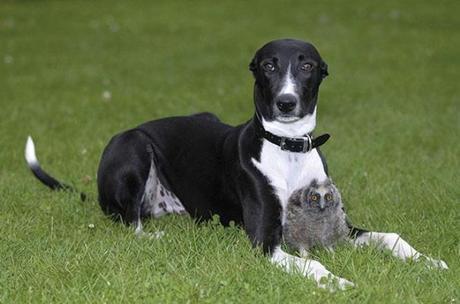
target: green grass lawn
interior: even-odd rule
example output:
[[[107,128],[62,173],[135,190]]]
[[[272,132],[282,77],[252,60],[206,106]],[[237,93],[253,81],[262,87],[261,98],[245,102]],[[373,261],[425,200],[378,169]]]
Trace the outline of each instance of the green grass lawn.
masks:
[[[460,286],[460,177],[460,108],[459,104],[460,32],[460,1],[336,1],[238,1],[222,3],[215,1],[176,2],[172,1],[1,1],[0,9],[0,303],[42,302],[109,303],[115,302],[199,303],[458,303]],[[348,246],[338,248],[334,255],[319,250],[313,255],[334,273],[357,283],[357,288],[345,292],[331,293],[317,289],[312,281],[296,275],[289,275],[272,265],[257,251],[252,250],[244,232],[234,227],[226,229],[212,223],[197,225],[187,218],[169,217],[147,222],[146,231],[164,230],[166,234],[162,240],[136,239],[132,230],[104,218],[96,199],[95,173],[102,150],[113,134],[154,118],[205,111],[215,112],[226,122],[238,124],[253,116],[252,79],[247,67],[254,51],[267,41],[281,37],[293,37],[314,42],[329,65],[330,75],[322,85],[318,110],[318,132],[330,132],[333,136],[324,149],[332,176],[340,188],[350,215],[356,225],[378,231],[397,232],[420,251],[445,260],[451,268],[447,271],[429,271],[423,264],[403,263],[373,248],[355,250]],[[90,200],[82,204],[76,194],[51,192],[32,177],[23,160],[24,142],[30,133],[35,139],[38,155],[45,169],[91,195]]]

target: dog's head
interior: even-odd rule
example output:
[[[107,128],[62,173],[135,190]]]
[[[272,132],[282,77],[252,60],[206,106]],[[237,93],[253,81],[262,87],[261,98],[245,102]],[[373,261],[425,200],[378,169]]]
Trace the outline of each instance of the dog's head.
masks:
[[[314,116],[318,97],[318,91],[321,81],[328,75],[327,64],[323,61],[318,52],[312,44],[298,40],[288,39],[270,41],[257,51],[249,66],[255,78],[254,97],[257,113],[266,122],[273,122],[278,125],[283,124],[290,124],[305,119],[309,116]]]

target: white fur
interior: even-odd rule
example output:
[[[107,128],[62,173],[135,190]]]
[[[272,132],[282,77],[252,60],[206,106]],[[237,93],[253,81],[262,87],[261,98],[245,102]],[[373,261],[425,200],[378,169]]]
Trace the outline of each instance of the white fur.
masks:
[[[364,245],[375,244],[382,250],[390,250],[394,256],[399,258],[403,260],[411,259],[417,261],[423,259],[427,260],[430,266],[442,269],[448,269],[447,265],[444,261],[440,260],[433,259],[427,256],[422,254],[415,249],[411,246],[397,234],[395,233],[368,232],[362,234],[354,240],[355,245],[362,246]]]
[[[260,160],[252,159],[253,164],[260,172],[266,176],[275,193],[282,207],[281,220],[283,225],[285,223],[287,203],[290,196],[294,191],[309,184],[315,179],[319,182],[324,181],[327,177],[322,161],[316,149],[305,153],[299,153],[284,151],[278,146],[264,139],[261,148]],[[336,279],[340,290],[354,284],[342,278],[336,277],[331,273],[320,263],[314,260],[297,257],[286,253],[277,246],[274,251],[271,258],[271,262],[282,267],[288,272],[299,271],[305,276],[313,278],[320,287],[330,287],[330,281],[325,284],[320,281],[324,278],[331,279]],[[292,137],[300,137],[311,132],[315,128],[316,122],[316,106],[312,115],[308,115],[297,121],[292,123],[268,122],[262,119],[264,129],[279,136]],[[303,255],[308,254],[304,251]]]
[[[265,130],[269,132],[279,136],[290,137],[301,137],[313,131],[316,125],[316,105],[313,113],[305,116],[304,117],[293,122],[282,122],[274,120],[269,122],[262,118],[262,124]]]
[[[137,223],[135,230],[135,234],[136,236],[141,238],[145,237],[151,239],[158,239],[162,238],[165,234],[165,232],[163,231],[156,231],[152,233],[149,232],[149,233],[143,231],[143,226],[141,220],[138,220]]]
[[[30,167],[39,165],[39,163],[36,156],[34,143],[31,137],[32,136],[28,136],[25,149],[25,158],[27,162]]]
[[[354,284],[347,280],[339,277],[334,276],[331,272],[326,269],[321,263],[315,260],[302,258],[291,255],[285,252],[278,246],[275,249],[272,255],[271,260],[272,263],[281,267],[288,273],[297,272],[301,273],[303,276],[312,278],[316,281],[319,287],[326,288],[332,288],[331,283],[336,280],[339,289],[343,289],[354,286]]]
[[[286,216],[286,210],[289,197],[294,191],[311,183],[315,179],[319,182],[324,181],[327,177],[320,157],[316,149],[306,153],[298,153],[280,150],[280,147],[264,139],[260,157],[260,162],[253,158],[252,161],[255,167],[263,174],[267,177],[277,196],[280,202],[282,209],[281,221],[284,224]]]
[[[283,85],[278,95],[278,96],[281,95],[288,94],[293,95],[297,98],[299,97],[296,90],[296,86],[294,81],[292,77],[291,70],[291,65],[289,64],[284,80]]]

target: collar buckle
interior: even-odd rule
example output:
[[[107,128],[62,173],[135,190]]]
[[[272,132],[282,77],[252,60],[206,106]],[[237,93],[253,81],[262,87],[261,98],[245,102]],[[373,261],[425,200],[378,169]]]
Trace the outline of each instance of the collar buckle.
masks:
[[[280,147],[283,151],[287,150],[291,151],[293,147],[297,147],[301,148],[299,150],[304,153],[308,152],[312,150],[312,141],[311,136],[307,134],[306,136],[298,138],[295,138],[281,137],[280,143]]]

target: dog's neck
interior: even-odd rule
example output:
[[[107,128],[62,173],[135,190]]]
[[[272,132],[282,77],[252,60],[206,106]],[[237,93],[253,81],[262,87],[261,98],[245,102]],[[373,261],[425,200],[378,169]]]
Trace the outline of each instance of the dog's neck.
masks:
[[[267,121],[262,117],[260,117],[261,122],[264,129],[269,132],[278,136],[295,138],[296,137],[301,137],[312,132],[316,125],[316,106],[312,114],[309,114],[298,120],[294,122],[289,123],[285,123],[276,121]]]

